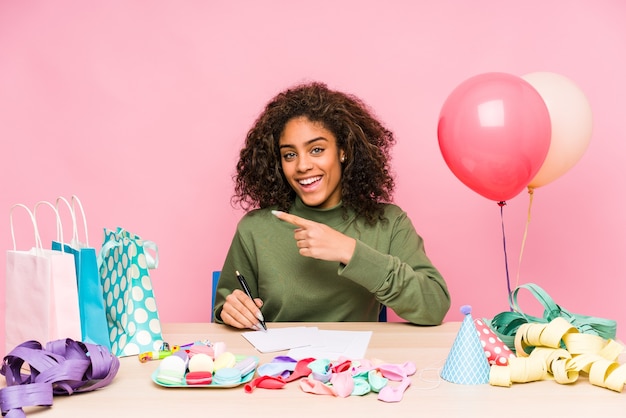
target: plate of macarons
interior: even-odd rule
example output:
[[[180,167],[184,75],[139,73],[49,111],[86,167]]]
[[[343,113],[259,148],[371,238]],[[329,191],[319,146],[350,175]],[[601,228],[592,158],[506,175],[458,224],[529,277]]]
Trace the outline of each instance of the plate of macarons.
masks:
[[[160,360],[160,365],[152,374],[152,380],[157,384],[164,387],[209,388],[229,388],[236,387],[251,381],[254,375],[260,360],[255,356],[237,355],[225,351],[215,358],[207,354],[200,353],[190,356],[184,351],[180,351]]]

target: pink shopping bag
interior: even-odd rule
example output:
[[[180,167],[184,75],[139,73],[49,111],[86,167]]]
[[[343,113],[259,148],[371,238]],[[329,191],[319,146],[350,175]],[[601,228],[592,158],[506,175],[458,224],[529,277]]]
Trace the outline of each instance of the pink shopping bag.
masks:
[[[14,249],[6,252],[5,333],[6,352],[26,341],[33,340],[42,343],[53,340],[65,338],[80,340],[81,334],[76,276],[73,255],[62,252],[43,248],[37,224],[36,213],[38,203],[33,212],[23,204],[14,204],[10,212],[10,223]],[[26,210],[34,229],[34,246],[27,250],[17,250],[13,217],[13,210],[19,207]],[[54,211],[56,217],[58,238],[63,242],[59,216],[55,207],[48,203]]]

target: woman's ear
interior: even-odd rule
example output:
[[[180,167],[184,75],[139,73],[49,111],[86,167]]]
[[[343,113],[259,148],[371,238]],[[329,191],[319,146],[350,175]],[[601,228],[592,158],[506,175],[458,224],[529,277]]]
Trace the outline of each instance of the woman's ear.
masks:
[[[345,153],[346,152],[342,151],[340,153],[340,162],[343,163],[344,163],[346,159]]]

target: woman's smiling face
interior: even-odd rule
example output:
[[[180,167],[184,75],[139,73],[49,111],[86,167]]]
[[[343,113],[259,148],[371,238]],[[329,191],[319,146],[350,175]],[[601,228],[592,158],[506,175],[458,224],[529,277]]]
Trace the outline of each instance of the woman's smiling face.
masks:
[[[323,209],[335,206],[341,201],[341,180],[342,170],[340,161],[344,156],[343,151],[338,149],[335,135],[318,122],[312,122],[307,118],[303,116],[294,118],[287,122],[279,140],[279,147],[283,172],[289,184],[306,205]]]

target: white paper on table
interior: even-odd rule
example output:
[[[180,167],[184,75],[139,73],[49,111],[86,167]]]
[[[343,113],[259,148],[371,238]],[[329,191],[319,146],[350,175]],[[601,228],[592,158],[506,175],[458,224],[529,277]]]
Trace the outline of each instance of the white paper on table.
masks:
[[[315,343],[309,346],[295,347],[290,350],[287,355],[297,360],[306,358],[327,359],[333,361],[343,357],[349,359],[355,360],[365,358],[366,351],[372,334],[372,331],[347,331],[325,330],[319,330]]]
[[[263,353],[287,350],[294,348],[313,345],[319,339],[317,327],[290,327],[286,328],[272,328],[265,331],[252,331],[242,333],[242,336],[248,340],[258,351]]]

